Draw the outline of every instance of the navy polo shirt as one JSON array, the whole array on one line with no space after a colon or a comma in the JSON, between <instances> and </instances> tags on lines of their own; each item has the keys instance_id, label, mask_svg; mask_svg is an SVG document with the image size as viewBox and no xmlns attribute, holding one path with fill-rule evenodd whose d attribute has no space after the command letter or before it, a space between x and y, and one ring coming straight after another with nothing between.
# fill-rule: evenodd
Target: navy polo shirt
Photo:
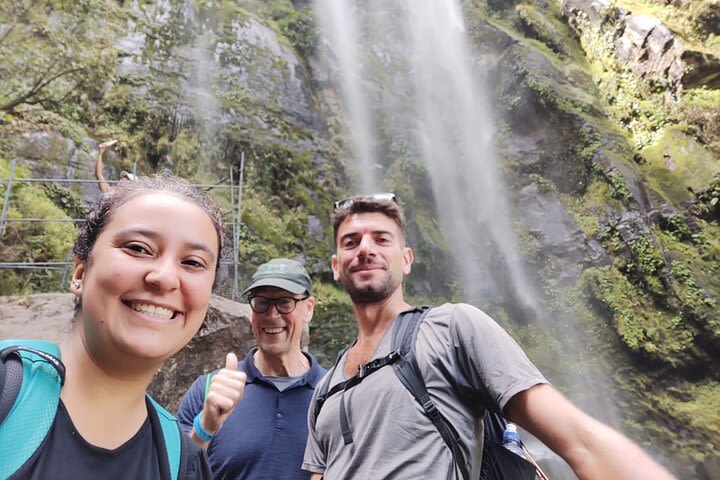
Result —
<instances>
[{"instance_id":1,"label":"navy polo shirt","mask_svg":"<svg viewBox=\"0 0 720 480\"><path fill-rule=\"evenodd\" d=\"M305 353L311 365L309 370L293 384L280 392L275 385L261 374L254 364L253 357L258 348L252 348L237 367L248 375L243 399L239 402L214 439L210 443L207 451L214 479L252 479L262 480L309 479L311 473L301 470L307 435L307 412L315 387L325 372L312 355ZM202 374L191 386L181 401L177 416L184 430L190 432L194 418L203 407L206 376Z\"/></svg>"}]
</instances>

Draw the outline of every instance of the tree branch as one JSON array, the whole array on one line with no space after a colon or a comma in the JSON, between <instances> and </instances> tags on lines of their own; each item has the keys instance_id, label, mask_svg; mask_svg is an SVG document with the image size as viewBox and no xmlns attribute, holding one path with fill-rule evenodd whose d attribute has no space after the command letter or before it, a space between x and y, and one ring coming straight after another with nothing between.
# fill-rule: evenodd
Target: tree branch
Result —
<instances>
[{"instance_id":1,"label":"tree branch","mask_svg":"<svg viewBox=\"0 0 720 480\"><path fill-rule=\"evenodd\" d=\"M21 103L26 103L51 83L59 78L63 76L82 71L85 68L73 68L71 69L61 71L49 78L43 79L38 79L35 83L26 93L22 94L6 103L0 106L0 110L11 111Z\"/></svg>"}]
</instances>

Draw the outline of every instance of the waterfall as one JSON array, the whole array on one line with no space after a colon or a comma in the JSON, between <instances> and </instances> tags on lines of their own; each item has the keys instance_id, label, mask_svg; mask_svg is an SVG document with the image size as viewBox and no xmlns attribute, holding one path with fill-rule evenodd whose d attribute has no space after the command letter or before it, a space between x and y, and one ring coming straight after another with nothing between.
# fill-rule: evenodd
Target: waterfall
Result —
<instances>
[{"instance_id":1,"label":"waterfall","mask_svg":"<svg viewBox=\"0 0 720 480\"><path fill-rule=\"evenodd\" d=\"M314 6L323 41L317 55L333 78L338 78L353 142L351 166L362 180L354 186L359 192L385 191L385 187L373 172L384 161L373 153L382 142L407 142L408 156L422 159L429 175L441 232L453 255L464 301L477 305L496 303L511 311L514 318L546 332L553 332L553 324L562 314L568 325L551 362L540 367L570 381L573 392L610 392L610 382L597 366L579 374L570 370L574 359L587 357L581 334L572 323L572 312L547 314L540 289L526 270L518 239L513 227L513 216L495 145L497 132L484 82L482 61L472 55L459 0L367 0L355 3L349 0L315 0ZM618 428L620 423L616 408L609 395L596 394L601 399L582 402L581 408ZM565 466L551 467L552 478L576 478ZM538 444L534 444L539 457L552 458L553 454Z\"/></svg>"},{"instance_id":2,"label":"waterfall","mask_svg":"<svg viewBox=\"0 0 720 480\"><path fill-rule=\"evenodd\" d=\"M316 11L322 13L319 18L330 49L336 53L336 58L340 65L338 71L340 78L340 85L351 126L350 131L354 156L357 163L357 171L359 175L359 191L370 193L376 189L378 180L375 174L376 167L373 150L373 127L369 110L365 104L367 94L364 90L362 81L363 71L359 46L356 41L358 37L357 26L353 20L359 8L349 0L317 0Z\"/></svg>"}]
</instances>

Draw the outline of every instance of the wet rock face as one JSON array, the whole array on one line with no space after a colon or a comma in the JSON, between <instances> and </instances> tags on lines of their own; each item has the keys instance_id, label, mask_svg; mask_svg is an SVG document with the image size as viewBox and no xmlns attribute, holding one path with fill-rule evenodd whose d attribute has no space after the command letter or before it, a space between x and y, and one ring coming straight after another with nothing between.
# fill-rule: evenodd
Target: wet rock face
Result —
<instances>
[{"instance_id":1,"label":"wet rock face","mask_svg":"<svg viewBox=\"0 0 720 480\"><path fill-rule=\"evenodd\" d=\"M227 87L231 83L243 85L257 100L268 106L275 106L285 113L291 122L309 126L316 123L308 85L308 79L298 58L290 48L280 43L276 33L271 29L253 19L245 21L236 20L232 21L232 31L235 38L229 41L222 41L217 44L214 54L220 68L219 73Z\"/></svg>"},{"instance_id":2,"label":"wet rock face","mask_svg":"<svg viewBox=\"0 0 720 480\"><path fill-rule=\"evenodd\" d=\"M542 188L535 184L531 184L521 188L519 196L519 204L523 205L519 212L519 219L526 231L532 236L534 245L546 259L552 258L552 262L556 269L555 277L560 285L571 285L577 281L583 267L594 266L606 266L610 264L610 260L603 248L596 240L586 237L566 210L556 192Z\"/></svg>"},{"instance_id":3,"label":"wet rock face","mask_svg":"<svg viewBox=\"0 0 720 480\"><path fill-rule=\"evenodd\" d=\"M692 51L685 51L682 55L682 59L688 71L683 78L683 83L686 88L706 86L707 88L720 89L720 58L712 54Z\"/></svg>"},{"instance_id":4,"label":"wet rock face","mask_svg":"<svg viewBox=\"0 0 720 480\"><path fill-rule=\"evenodd\" d=\"M151 16L150 27L129 22L123 36L116 39L116 45L124 54L117 73L124 82L132 86L132 92L143 103L157 107L173 118L176 130L188 124L202 124L208 129L221 129L232 125L262 133L262 137L288 144L283 140L287 135L275 126L279 119L295 127L317 131L323 127L313 99L310 76L298 54L284 42L277 31L252 16L239 15L235 18L216 18L211 14L179 2L175 4L159 3L143 14ZM167 83L175 83L178 98L167 101ZM148 27L154 32L158 39L148 34ZM301 149L306 145L287 145Z\"/></svg>"},{"instance_id":5,"label":"wet rock face","mask_svg":"<svg viewBox=\"0 0 720 480\"><path fill-rule=\"evenodd\" d=\"M568 141L569 138L577 138L579 133L590 128L585 118L573 112L563 112L548 106L558 97L566 95L585 101L585 97L577 92L585 87L581 79L568 79L567 75L559 70L541 53L515 44L505 51L503 60L493 74L493 80L500 97L515 99L504 114L513 131L504 141L503 153L517 165L517 172L525 174L540 174L552 181L562 193L579 194L585 191L589 177L589 166L581 157L582 142ZM594 106L587 102L582 108L592 112ZM533 89L533 85L545 85L547 89Z\"/></svg>"},{"instance_id":6,"label":"wet rock face","mask_svg":"<svg viewBox=\"0 0 720 480\"><path fill-rule=\"evenodd\" d=\"M94 139L87 138L80 144L76 144L73 140L57 132L51 131L25 132L15 139L15 157L19 165L29 168L33 176L37 178L81 178L94 179L94 166L98 143ZM93 182L77 186L84 200L91 202L98 196L99 190ZM108 179L118 178L119 173L113 167L109 167L104 170ZM114 153L106 152L106 160L114 158Z\"/></svg>"}]
</instances>

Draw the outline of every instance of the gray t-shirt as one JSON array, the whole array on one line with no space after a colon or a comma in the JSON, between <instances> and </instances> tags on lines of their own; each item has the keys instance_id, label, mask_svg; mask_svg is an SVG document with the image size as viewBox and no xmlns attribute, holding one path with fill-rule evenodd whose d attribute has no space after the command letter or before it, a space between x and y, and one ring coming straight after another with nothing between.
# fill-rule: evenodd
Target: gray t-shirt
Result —
<instances>
[{"instance_id":1,"label":"gray t-shirt","mask_svg":"<svg viewBox=\"0 0 720 480\"><path fill-rule=\"evenodd\" d=\"M327 398L316 421L313 414L316 397L321 388L316 389L308 413L309 434L302 469L323 474L325 480L346 479L418 479L460 479L450 451L433 424L425 415L420 405L397 378L392 367L384 367L368 376L357 386ZM418 364L430 396L446 419L455 427L460 436L460 446L469 464L470 478L479 478L483 437L482 417L486 409L500 411L514 395L535 385L548 382L509 335L485 313L467 304L445 304L430 311L420 326L415 347ZM340 426L339 405L344 400L354 442L345 446ZM391 351L392 325L379 343L372 357L381 359ZM330 380L331 387L347 379L344 373L345 354ZM328 382L329 371L321 382Z\"/></svg>"}]
</instances>

